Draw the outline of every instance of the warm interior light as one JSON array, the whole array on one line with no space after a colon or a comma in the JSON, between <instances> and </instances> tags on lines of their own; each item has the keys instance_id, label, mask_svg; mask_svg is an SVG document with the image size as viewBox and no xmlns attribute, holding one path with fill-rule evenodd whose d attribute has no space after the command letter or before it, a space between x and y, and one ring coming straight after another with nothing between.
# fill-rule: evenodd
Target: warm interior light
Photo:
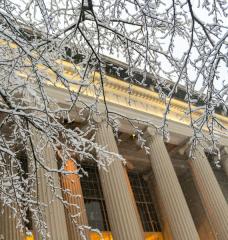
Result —
<instances>
[{"instance_id":1,"label":"warm interior light","mask_svg":"<svg viewBox=\"0 0 228 240\"><path fill-rule=\"evenodd\" d=\"M25 240L34 240L34 236L32 235L27 235L25 238Z\"/></svg>"},{"instance_id":2,"label":"warm interior light","mask_svg":"<svg viewBox=\"0 0 228 240\"><path fill-rule=\"evenodd\" d=\"M145 235L145 240L163 240L162 233L160 232L146 232Z\"/></svg>"},{"instance_id":3,"label":"warm interior light","mask_svg":"<svg viewBox=\"0 0 228 240\"><path fill-rule=\"evenodd\" d=\"M162 233L160 232L146 232L145 235L145 240L163 240ZM90 240L100 240L102 239L100 235L98 233L92 232L90 234ZM106 240L113 240L111 233L112 232L102 232L103 239Z\"/></svg>"},{"instance_id":4,"label":"warm interior light","mask_svg":"<svg viewBox=\"0 0 228 240\"><path fill-rule=\"evenodd\" d=\"M102 237L104 238L101 238L101 237L98 233L92 232L90 234L90 240L102 240L100 239L109 240L113 240L111 233L112 232L102 232Z\"/></svg>"},{"instance_id":5,"label":"warm interior light","mask_svg":"<svg viewBox=\"0 0 228 240\"><path fill-rule=\"evenodd\" d=\"M102 232L102 236L104 238L101 238L101 237L98 233L94 232L91 232L90 235L90 240L113 240L111 232L104 232L106 231ZM146 232L145 235L145 240L163 240L162 233L160 232ZM25 240L34 240L34 236L32 235L30 235L25 237Z\"/></svg>"}]
</instances>

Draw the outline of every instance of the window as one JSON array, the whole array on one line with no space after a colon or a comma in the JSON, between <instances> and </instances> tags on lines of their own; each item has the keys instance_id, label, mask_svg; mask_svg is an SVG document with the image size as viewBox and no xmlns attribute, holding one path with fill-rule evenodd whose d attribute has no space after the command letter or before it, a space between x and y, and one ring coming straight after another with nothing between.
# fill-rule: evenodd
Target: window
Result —
<instances>
[{"instance_id":1,"label":"window","mask_svg":"<svg viewBox=\"0 0 228 240\"><path fill-rule=\"evenodd\" d=\"M82 165L83 169L88 173L88 177L84 175L81 179L81 185L85 204L86 208L89 225L94 228L96 228L102 231L108 231L110 230L105 203L102 190L97 167L93 165Z\"/></svg>"},{"instance_id":2,"label":"window","mask_svg":"<svg viewBox=\"0 0 228 240\"><path fill-rule=\"evenodd\" d=\"M137 206L139 212L143 227L145 232L156 232L161 231L160 226L158 219L152 199L147 183L143 178L141 174L134 172L128 172L128 174L130 182L133 192Z\"/></svg>"}]
</instances>

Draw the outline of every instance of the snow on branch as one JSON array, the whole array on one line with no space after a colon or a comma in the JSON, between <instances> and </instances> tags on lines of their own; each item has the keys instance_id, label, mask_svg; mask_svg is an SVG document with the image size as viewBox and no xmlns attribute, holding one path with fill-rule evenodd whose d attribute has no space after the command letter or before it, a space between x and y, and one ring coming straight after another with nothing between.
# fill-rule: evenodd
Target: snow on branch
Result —
<instances>
[{"instance_id":1,"label":"snow on branch","mask_svg":"<svg viewBox=\"0 0 228 240\"><path fill-rule=\"evenodd\" d=\"M219 120L217 113L227 116L228 100L228 82L227 78L228 50L228 5L226 1L217 0L213 1L171 0L167 1L119 0L112 1L106 0L52 0L48 1L36 0L0 1L0 156L0 200L3 205L12 209L18 220L18 227L25 231L29 231L29 222L33 221L44 239L48 236L44 218L45 204L41 201L38 192L40 170L44 174L53 197L62 202L65 206L69 204L61 195L62 188L56 182L56 175L85 174L80 163L85 160L93 161L105 168L114 159L122 161L122 157L109 152L106 148L95 143L96 125L93 120L93 114L99 114L99 107L102 101L107 122L118 136L117 120L123 118L133 126L142 146L144 146L143 134L134 123L141 119L132 119L110 110L106 98L107 94L105 87L108 74L129 83L128 94L131 103L132 85L140 85L157 92L166 105L160 129L164 137L168 137L168 121L173 99L180 99L186 102L188 107L185 115L193 131L192 140L194 146L201 140L208 142L212 151L218 150L219 137L217 133L222 130L227 135L227 130ZM57 96L54 100L48 93L48 86L61 88L67 96L66 105L59 104ZM47 147L59 156L52 160L55 165L47 161L45 154ZM70 172L64 169L68 159L72 159L78 170ZM93 94L90 103L83 96L88 92ZM73 121L71 115L76 115L84 121ZM96 152L102 153L102 161L96 157ZM142 122L148 126L152 122ZM73 219L77 226L77 218Z\"/></svg>"}]
</instances>

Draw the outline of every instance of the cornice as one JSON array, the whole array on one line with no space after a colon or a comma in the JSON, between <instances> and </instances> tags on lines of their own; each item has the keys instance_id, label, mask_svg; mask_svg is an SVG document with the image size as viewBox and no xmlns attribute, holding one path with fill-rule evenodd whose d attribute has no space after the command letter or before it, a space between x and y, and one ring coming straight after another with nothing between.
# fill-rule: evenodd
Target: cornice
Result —
<instances>
[{"instance_id":1,"label":"cornice","mask_svg":"<svg viewBox=\"0 0 228 240\"><path fill-rule=\"evenodd\" d=\"M106 98L107 103L112 103L117 105L149 114L158 117L162 120L166 106L165 102L160 99L159 94L149 89L146 89L140 86L134 85L124 81L115 78L110 76L105 76L104 83L104 87ZM185 102L176 99L172 99L171 104L170 111L166 119L189 126L190 120L185 114L188 110L188 104ZM62 65L64 70L64 75L69 81L73 81L70 87L72 91L78 91L80 84L80 76L74 71L76 66L68 62L59 59L57 63ZM45 67L39 66L39 68L46 72L50 77L51 81L55 86L61 88L65 87L61 84L55 81L56 77L54 73ZM95 93L93 88L89 86L83 87L81 93L85 96L95 98ZM223 116L218 114L215 114L218 120L221 121L224 126L228 128L228 117ZM194 119L198 118L203 114L203 110L196 110L196 107L192 106L193 111L192 115ZM100 83L100 77L99 73L95 72L94 75L94 82L98 84ZM129 85L131 92L129 95ZM100 96L101 101L103 96ZM78 66L77 68L79 71L80 69Z\"/></svg>"},{"instance_id":2,"label":"cornice","mask_svg":"<svg viewBox=\"0 0 228 240\"><path fill-rule=\"evenodd\" d=\"M105 86L105 90L107 91L111 89L114 90L112 91L118 90L118 94L121 96L126 96L131 97L132 101L136 101L150 104L150 105L155 107L159 107L161 114L158 115L163 116L164 110L166 109L166 105L164 101L163 102L159 96L159 94L153 91L139 86L133 85L131 85L131 92L130 96L128 92L129 88L129 83L109 76L107 76L106 79ZM168 119L176 120L176 119L178 115L182 120L179 120L179 122L185 123L189 122L184 120L186 118L184 113L188 111L188 104L185 102L176 99L172 99L171 102L171 107L169 115L170 114L171 115L175 113L176 117L168 117ZM227 128L228 126L228 117L223 116L218 114L214 114ZM198 118L203 112L200 108L198 111L196 106L192 106L193 116L194 118ZM96 78L99 78L99 74L97 74ZM168 98L167 101L169 100Z\"/></svg>"},{"instance_id":3,"label":"cornice","mask_svg":"<svg viewBox=\"0 0 228 240\"><path fill-rule=\"evenodd\" d=\"M131 97L132 105L128 104L128 108L134 108L140 111L144 111L145 110L141 105L147 104L146 112L148 112L159 117L163 117L164 112L166 108L166 105L161 99L157 93L151 90L135 85L131 85L131 96L128 92L130 83L108 76L106 76L105 85L105 90L109 95L106 99L111 102L117 101L113 99L114 94L119 96L121 98ZM188 104L182 101L176 99L172 99L171 104L171 108L168 117L168 119L189 125L189 121L186 117L184 113L188 111ZM80 67L68 62L64 60L58 59L56 63L63 66L64 72L64 76L70 80L74 80L74 82L80 82L80 77L75 71L76 67L80 71ZM55 82L56 75L49 69L41 65L37 66L47 73L51 78L57 87L64 88L61 84ZM224 126L228 128L228 117L223 116L215 113L216 118L221 121ZM196 107L192 106L193 114L193 118L198 118L203 114L203 110L196 110ZM3 39L0 39L0 45L8 45L12 48L17 48L17 45L15 43L11 43ZM95 96L91 89L87 89L82 93L91 97ZM77 91L79 87L77 84L72 84L71 89ZM127 106L123 98L123 102L118 101L119 105ZM99 82L99 74L95 72L96 81ZM18 73L18 75L25 76L27 73Z\"/></svg>"},{"instance_id":4,"label":"cornice","mask_svg":"<svg viewBox=\"0 0 228 240\"><path fill-rule=\"evenodd\" d=\"M146 89L140 86L134 85L124 81L115 78L110 76L105 76L104 83L105 96L107 103L111 103L116 104L120 106L132 109L152 115L158 117L162 120L166 107L165 102L161 100L159 94L149 89ZM176 99L172 99L169 113L167 119L175 122L189 126L190 122L189 117L187 117L185 113L188 111L188 104L185 102ZM70 63L59 59L58 63L63 65L64 71L64 76L75 83L76 82L80 83L80 77L74 71L76 67L79 71L80 68ZM83 87L81 93L85 96L91 97L95 97L95 93L93 88L89 86ZM202 109L198 110L196 107L192 106L193 113L192 114L193 118L196 119L200 117L203 113ZM228 117L223 116L218 114L215 114L218 120L221 121L224 126L228 128ZM100 84L100 76L98 72L95 72L93 75L95 84ZM77 92L79 86L72 84L71 89ZM54 75L46 68L52 79L55 79ZM56 87L64 88L61 84L57 84ZM129 85L131 92L129 95ZM101 95L99 99L103 100Z\"/></svg>"}]
</instances>

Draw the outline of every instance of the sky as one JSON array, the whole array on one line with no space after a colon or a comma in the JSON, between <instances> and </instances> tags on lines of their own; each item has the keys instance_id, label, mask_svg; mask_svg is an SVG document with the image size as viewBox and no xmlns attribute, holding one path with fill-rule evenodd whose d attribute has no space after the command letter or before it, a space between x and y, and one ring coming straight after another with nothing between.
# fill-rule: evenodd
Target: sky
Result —
<instances>
[{"instance_id":1,"label":"sky","mask_svg":"<svg viewBox=\"0 0 228 240\"><path fill-rule=\"evenodd\" d=\"M200 2L201 5L203 1L197 0L192 1L194 14L202 21L209 23L213 23L213 16L208 14L208 11L204 8L200 7L200 8L197 7ZM188 48L188 43L180 36L175 38L175 42L174 51L175 57L180 58L184 52L186 52ZM215 86L219 89L222 87L222 82L225 81L228 85L228 78L227 80L228 72L228 67L224 64L221 63L221 65L219 69L221 78L216 82ZM127 62L125 58L121 51L117 53L117 51L111 54L105 48L102 53L111 57L119 60L123 62ZM18 5L21 9L24 9L25 4L29 3L29 0L14 0L14 3ZM171 66L165 59L160 57L159 61L160 60L163 67L165 69L168 71L171 70ZM50 5L50 4L55 1L51 0L45 0L44 2L40 1L41 7ZM227 29L224 28L224 34L228 29L228 17L222 17L224 22L223 24ZM189 75L192 80L195 76L195 72L193 68L188 68ZM135 10L133 5L129 4L127 10L132 14ZM171 5L171 0L165 0L165 5L161 7L160 11L163 11L163 7L166 8L170 3ZM168 37L159 41L163 41L163 46L167 46L169 41ZM199 80L195 88L198 90L200 89L202 82L202 78L200 82ZM41 19L41 15L38 10L35 12L37 20ZM67 1L59 1L59 7L63 6ZM175 81L177 77L174 73L171 80L170 78L169 80ZM96 5L96 3L102 1L97 0L93 0L93 4ZM166 78L166 75L161 72L161 77ZM20 13L20 16L29 17L26 15ZM125 18L124 13L122 13L121 18ZM128 26L129 30L134 27ZM192 55L194 59L194 52L193 51ZM59 25L61 27L61 21ZM138 67L140 68L140 64ZM227 6L228 8L228 3Z\"/></svg>"}]
</instances>

